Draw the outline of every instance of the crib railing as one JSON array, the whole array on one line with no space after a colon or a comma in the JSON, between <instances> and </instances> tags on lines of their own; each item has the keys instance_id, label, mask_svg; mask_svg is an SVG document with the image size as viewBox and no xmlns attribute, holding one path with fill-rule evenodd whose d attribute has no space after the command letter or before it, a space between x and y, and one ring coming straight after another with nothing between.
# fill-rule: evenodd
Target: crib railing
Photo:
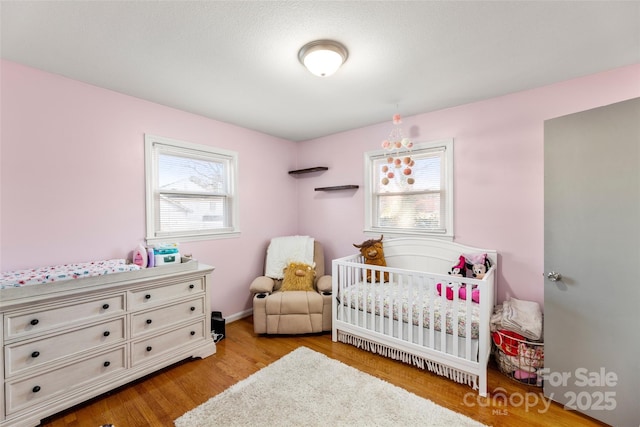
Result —
<instances>
[{"instance_id":1,"label":"crib railing","mask_svg":"<svg viewBox=\"0 0 640 427\"><path fill-rule=\"evenodd\" d=\"M333 260L333 309L334 316L333 339L337 339L338 329L350 333L356 331L377 342L393 345L401 342L405 348L421 356L433 352L444 353L458 359L461 369L468 368L469 363L487 363L491 344L488 329L490 315L495 299L493 283L495 271L492 267L482 280L389 267L367 265L359 254ZM364 284L375 292L368 298L351 290ZM472 289L477 289L480 303L472 302ZM466 292L466 298L461 298L461 288ZM382 280L386 272L389 282ZM438 283L442 292L438 296ZM422 303L413 304L414 300Z\"/></svg>"}]
</instances>

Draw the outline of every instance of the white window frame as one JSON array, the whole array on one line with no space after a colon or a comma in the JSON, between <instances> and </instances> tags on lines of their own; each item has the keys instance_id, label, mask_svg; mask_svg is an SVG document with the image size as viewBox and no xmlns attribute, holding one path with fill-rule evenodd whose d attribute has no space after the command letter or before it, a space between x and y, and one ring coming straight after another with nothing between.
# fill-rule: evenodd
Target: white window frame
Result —
<instances>
[{"instance_id":1,"label":"white window frame","mask_svg":"<svg viewBox=\"0 0 640 427\"><path fill-rule=\"evenodd\" d=\"M412 149L414 153L424 150L430 150L444 148L445 152L441 169L441 195L444 201L444 213L441 219L444 231L431 231L415 228L408 229L376 225L376 216L377 196L374 192L377 186L374 164L376 160L391 155L396 156L395 152L380 150L365 152L364 157L364 170L365 174L364 181L365 217L364 234L378 236L382 234L391 237L398 237L410 235L439 238L445 240L453 240L454 235L453 220L454 213L453 192L453 138L428 142L416 143ZM409 150L404 150L396 154L406 155Z\"/></svg>"},{"instance_id":2,"label":"white window frame","mask_svg":"<svg viewBox=\"0 0 640 427\"><path fill-rule=\"evenodd\" d=\"M146 240L148 244L167 242L182 242L235 237L240 234L239 221L238 172L238 153L236 152L149 134L145 134L145 170L146 192ZM229 227L211 230L202 230L162 232L160 226L158 198L159 190L158 186L159 162L159 156L160 152L179 155L183 154L189 157L200 158L204 160L219 161L223 159L228 166L227 175L229 189L226 197L230 199L229 207L226 213L229 223ZM181 193L177 191L173 193Z\"/></svg>"}]
</instances>

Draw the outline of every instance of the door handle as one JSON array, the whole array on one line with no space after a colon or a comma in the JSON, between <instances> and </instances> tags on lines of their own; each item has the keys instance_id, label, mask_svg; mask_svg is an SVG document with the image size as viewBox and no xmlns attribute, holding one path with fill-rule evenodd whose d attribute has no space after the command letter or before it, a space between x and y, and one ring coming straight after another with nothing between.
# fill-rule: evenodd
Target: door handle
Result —
<instances>
[{"instance_id":1,"label":"door handle","mask_svg":"<svg viewBox=\"0 0 640 427\"><path fill-rule=\"evenodd\" d=\"M559 273L552 271L547 274L548 281L554 282L558 281L562 279L562 275Z\"/></svg>"}]
</instances>

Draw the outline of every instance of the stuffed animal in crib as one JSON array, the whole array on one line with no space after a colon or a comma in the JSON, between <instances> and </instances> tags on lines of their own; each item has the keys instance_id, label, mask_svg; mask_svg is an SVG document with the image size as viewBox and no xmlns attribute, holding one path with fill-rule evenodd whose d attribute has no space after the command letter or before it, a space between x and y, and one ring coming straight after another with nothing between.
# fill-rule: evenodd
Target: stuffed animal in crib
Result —
<instances>
[{"instance_id":1,"label":"stuffed animal in crib","mask_svg":"<svg viewBox=\"0 0 640 427\"><path fill-rule=\"evenodd\" d=\"M468 291L467 290L467 286L463 284L458 290L458 299L462 300L466 300ZM480 293L479 289L475 288L471 288L471 298L473 302L479 303ZM452 286L446 286L446 298L449 300L453 300L454 291ZM437 287L437 291L439 296L441 295L441 290L442 286L439 282L436 287Z\"/></svg>"},{"instance_id":2,"label":"stuffed animal in crib","mask_svg":"<svg viewBox=\"0 0 640 427\"><path fill-rule=\"evenodd\" d=\"M471 298L473 302L479 303L480 293L479 288L475 287L471 289ZM459 299L466 300L467 298L467 288L466 284L459 289Z\"/></svg>"},{"instance_id":3,"label":"stuffed animal in crib","mask_svg":"<svg viewBox=\"0 0 640 427\"><path fill-rule=\"evenodd\" d=\"M364 259L365 264L377 266L386 266L386 262L382 243L383 235L381 235L380 239L371 239L364 242L359 245L353 244L354 247L358 248ZM383 272L383 280L381 280L381 272L375 272L374 278L376 282L389 282L389 277L388 272ZM367 281L372 282L372 270L367 268Z\"/></svg>"},{"instance_id":4,"label":"stuffed animal in crib","mask_svg":"<svg viewBox=\"0 0 640 427\"><path fill-rule=\"evenodd\" d=\"M450 272L448 273L453 276L466 277L466 262L465 257L461 255L459 258L458 263L452 267Z\"/></svg>"},{"instance_id":5,"label":"stuffed animal in crib","mask_svg":"<svg viewBox=\"0 0 640 427\"><path fill-rule=\"evenodd\" d=\"M466 268L467 262L464 256L461 255L458 260L458 263L451 268L450 275L458 277L466 277L467 273L467 269ZM462 284L458 291L458 298L462 300L467 300L467 288L465 284ZM479 303L479 299L480 293L479 289L475 288L471 290L471 297L474 302ZM447 286L446 291L446 298L449 300L453 300L453 296L454 292L452 286ZM442 285L438 282L437 287L438 294L440 297L442 290Z\"/></svg>"},{"instance_id":6,"label":"stuffed animal in crib","mask_svg":"<svg viewBox=\"0 0 640 427\"><path fill-rule=\"evenodd\" d=\"M466 260L466 267L472 271L472 277L477 279L482 280L491 266L491 262L487 255L488 254L466 254L464 256Z\"/></svg>"},{"instance_id":7,"label":"stuffed animal in crib","mask_svg":"<svg viewBox=\"0 0 640 427\"><path fill-rule=\"evenodd\" d=\"M487 269L485 265L483 264L474 264L472 267L472 274L474 278L479 279L483 279L486 273Z\"/></svg>"}]
</instances>

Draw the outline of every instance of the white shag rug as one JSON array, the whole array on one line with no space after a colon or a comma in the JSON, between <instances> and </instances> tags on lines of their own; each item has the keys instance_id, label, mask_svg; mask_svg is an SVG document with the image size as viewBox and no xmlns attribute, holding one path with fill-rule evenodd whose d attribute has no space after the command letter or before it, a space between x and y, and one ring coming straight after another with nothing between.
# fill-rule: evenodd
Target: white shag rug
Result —
<instances>
[{"instance_id":1,"label":"white shag rug","mask_svg":"<svg viewBox=\"0 0 640 427\"><path fill-rule=\"evenodd\" d=\"M300 347L175 420L175 427L244 426L471 426L483 426L483 424L434 403L393 385L305 347Z\"/></svg>"}]
</instances>

